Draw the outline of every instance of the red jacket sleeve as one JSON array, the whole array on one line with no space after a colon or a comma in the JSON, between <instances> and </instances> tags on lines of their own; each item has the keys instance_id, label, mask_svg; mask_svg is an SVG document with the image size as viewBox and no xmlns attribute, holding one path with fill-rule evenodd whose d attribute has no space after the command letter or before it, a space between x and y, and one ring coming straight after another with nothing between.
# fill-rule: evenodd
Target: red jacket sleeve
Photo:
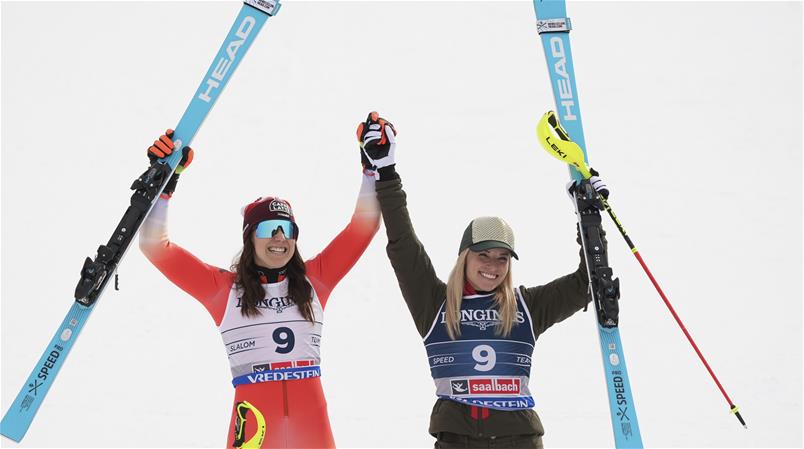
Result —
<instances>
[{"instance_id":1,"label":"red jacket sleeve","mask_svg":"<svg viewBox=\"0 0 804 449\"><path fill-rule=\"evenodd\" d=\"M361 256L379 229L380 217L379 205L376 198L374 177L363 175L363 180L354 213L349 223L331 242L321 253L306 262L307 277L311 280L323 307L324 307L331 292L337 284L354 265Z\"/></svg>"},{"instance_id":2,"label":"red jacket sleeve","mask_svg":"<svg viewBox=\"0 0 804 449\"><path fill-rule=\"evenodd\" d=\"M168 200L163 197L158 200L142 227L140 237L140 248L150 262L172 282L180 288L203 304L215 321L216 325L220 324L224 314L230 290L234 280L234 273L206 264L184 249L169 240L167 229L167 222Z\"/></svg>"}]
</instances>

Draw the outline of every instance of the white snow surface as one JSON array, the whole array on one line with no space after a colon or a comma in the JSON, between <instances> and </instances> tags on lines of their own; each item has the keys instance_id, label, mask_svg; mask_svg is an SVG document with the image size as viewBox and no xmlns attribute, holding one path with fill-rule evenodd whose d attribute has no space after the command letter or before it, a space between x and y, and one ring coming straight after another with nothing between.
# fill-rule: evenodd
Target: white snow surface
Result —
<instances>
[{"instance_id":1,"label":"white snow surface","mask_svg":"<svg viewBox=\"0 0 804 449\"><path fill-rule=\"evenodd\" d=\"M611 204L750 427L746 432L729 413L727 404L611 222L607 220L611 263L622 282L621 333L644 443L650 447L802 447L802 2L583 2L569 1L574 59L590 159L613 190ZM170 210L171 238L210 264L227 267L240 247L241 205L271 193L291 200L301 228L300 253L311 258L335 236L351 215L360 181L355 126L372 109L393 121L399 131L397 158L416 230L443 280L450 272L464 226L476 215L500 215L514 227L520 260L513 263L516 283L534 287L574 270L578 262L573 209L563 191L568 171L537 146L534 124L554 104L531 2L290 2L268 22L193 142L197 159L182 178ZM128 203L130 182L146 167L145 148L166 128L175 126L241 6L236 2L124 2L48 3L3 2L2 11L2 413L7 410L71 304L83 259L107 241ZM104 294L21 445L1 437L2 447L220 447L225 444L233 390L219 334L204 308L168 281L133 247L119 269L121 290ZM363 256L330 297L325 317L322 376L335 438L340 447L433 447L427 428L434 392L423 349L384 251L386 239L382 228ZM548 447L613 447L612 435L594 314L587 311L552 327L537 341L531 383Z\"/></svg>"}]
</instances>

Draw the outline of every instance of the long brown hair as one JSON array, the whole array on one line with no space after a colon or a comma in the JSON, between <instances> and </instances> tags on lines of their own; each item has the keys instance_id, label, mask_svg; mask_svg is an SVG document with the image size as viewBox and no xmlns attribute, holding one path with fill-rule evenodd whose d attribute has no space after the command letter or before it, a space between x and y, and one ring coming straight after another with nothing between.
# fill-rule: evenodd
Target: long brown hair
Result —
<instances>
[{"instance_id":1,"label":"long brown hair","mask_svg":"<svg viewBox=\"0 0 804 449\"><path fill-rule=\"evenodd\" d=\"M240 254L236 258L230 269L236 273L235 283L242 294L241 301L241 315L248 317L255 317L261 315L258 305L265 297L265 291L260 281L255 260L255 249L251 239L247 239ZM312 302L312 287L305 277L306 269L303 258L299 254L297 245L287 267L286 277L288 281L288 295L299 308L303 317L310 322L314 321Z\"/></svg>"},{"instance_id":2,"label":"long brown hair","mask_svg":"<svg viewBox=\"0 0 804 449\"><path fill-rule=\"evenodd\" d=\"M463 290L466 280L465 271L469 248L465 249L459 255L455 265L448 279L445 310L446 314L446 328L451 339L456 340L460 335L460 310L463 297ZM496 288L494 304L499 314L500 325L496 327L495 334L505 336L509 336L515 322L517 309L516 298L514 291L510 263L508 271L500 285Z\"/></svg>"}]
</instances>

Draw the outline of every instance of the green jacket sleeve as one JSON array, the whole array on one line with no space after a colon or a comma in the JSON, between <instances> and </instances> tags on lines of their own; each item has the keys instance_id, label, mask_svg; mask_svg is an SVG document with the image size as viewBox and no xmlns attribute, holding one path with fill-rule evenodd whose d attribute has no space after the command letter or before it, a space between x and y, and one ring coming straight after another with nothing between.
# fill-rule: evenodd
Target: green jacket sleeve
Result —
<instances>
[{"instance_id":1,"label":"green jacket sleeve","mask_svg":"<svg viewBox=\"0 0 804 449\"><path fill-rule=\"evenodd\" d=\"M446 295L446 284L437 277L429 257L414 231L407 208L406 195L402 189L401 178L376 182L377 197L379 201L388 239L386 250L397 278L403 298L406 302L420 335L424 337L432 324Z\"/></svg>"},{"instance_id":2,"label":"green jacket sleeve","mask_svg":"<svg viewBox=\"0 0 804 449\"><path fill-rule=\"evenodd\" d=\"M580 263L578 269L574 272L554 280L544 285L530 288L520 287L521 292L530 312L536 336L542 333L551 326L567 318L583 308L590 302L591 298L588 292L588 279L585 261L581 249Z\"/></svg>"}]
</instances>

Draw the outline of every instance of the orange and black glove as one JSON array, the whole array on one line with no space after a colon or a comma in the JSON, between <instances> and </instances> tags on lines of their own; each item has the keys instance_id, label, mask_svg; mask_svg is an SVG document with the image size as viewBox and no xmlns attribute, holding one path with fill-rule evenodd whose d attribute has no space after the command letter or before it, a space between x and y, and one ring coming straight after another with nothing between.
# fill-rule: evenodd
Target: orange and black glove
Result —
<instances>
[{"instance_id":1,"label":"orange and black glove","mask_svg":"<svg viewBox=\"0 0 804 449\"><path fill-rule=\"evenodd\" d=\"M172 138L174 133L173 129L167 129L165 133L158 138L147 150L147 154L151 163L159 159L170 156L175 148ZM182 148L182 158L172 176L163 190L163 194L170 196L174 192L180 175L192 162L194 155L192 148L186 146Z\"/></svg>"}]
</instances>

